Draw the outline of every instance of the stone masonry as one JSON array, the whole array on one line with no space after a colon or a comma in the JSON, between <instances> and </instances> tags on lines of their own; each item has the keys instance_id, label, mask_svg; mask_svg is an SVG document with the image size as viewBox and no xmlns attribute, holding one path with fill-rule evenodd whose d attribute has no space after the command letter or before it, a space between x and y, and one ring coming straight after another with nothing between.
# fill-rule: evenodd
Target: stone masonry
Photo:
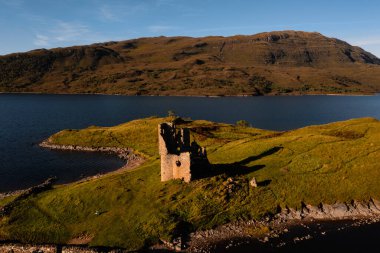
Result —
<instances>
[{"instance_id":1,"label":"stone masonry","mask_svg":"<svg viewBox=\"0 0 380 253\"><path fill-rule=\"evenodd\" d=\"M159 151L161 158L161 181L167 181L173 179L181 179L188 183L195 178L196 172L208 166L209 164L207 157L206 149L201 147L194 141L190 143L190 132L188 128L184 128L177 130L174 123L163 123L158 126Z\"/></svg>"}]
</instances>

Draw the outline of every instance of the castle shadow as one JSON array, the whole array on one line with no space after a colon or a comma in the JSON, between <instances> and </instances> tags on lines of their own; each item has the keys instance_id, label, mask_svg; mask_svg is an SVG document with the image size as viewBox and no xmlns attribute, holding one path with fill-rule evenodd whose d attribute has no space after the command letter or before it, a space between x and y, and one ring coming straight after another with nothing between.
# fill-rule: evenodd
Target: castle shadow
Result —
<instances>
[{"instance_id":1,"label":"castle shadow","mask_svg":"<svg viewBox=\"0 0 380 253\"><path fill-rule=\"evenodd\" d=\"M258 155L249 157L241 161L233 163L227 164L211 164L207 167L202 167L194 170L193 177L194 179L198 179L207 178L223 174L225 174L228 176L232 176L243 175L247 174L263 169L266 165L261 165L247 166L249 163L260 159L273 154L281 150L283 147L274 147ZM270 184L270 180L265 180L265 181L257 183L261 186L265 186Z\"/></svg>"},{"instance_id":2,"label":"castle shadow","mask_svg":"<svg viewBox=\"0 0 380 253\"><path fill-rule=\"evenodd\" d=\"M273 154L283 149L283 147L277 146L276 146L256 156L252 156L245 159L241 161L236 163L237 164L241 165L245 165L249 163L260 159Z\"/></svg>"}]
</instances>

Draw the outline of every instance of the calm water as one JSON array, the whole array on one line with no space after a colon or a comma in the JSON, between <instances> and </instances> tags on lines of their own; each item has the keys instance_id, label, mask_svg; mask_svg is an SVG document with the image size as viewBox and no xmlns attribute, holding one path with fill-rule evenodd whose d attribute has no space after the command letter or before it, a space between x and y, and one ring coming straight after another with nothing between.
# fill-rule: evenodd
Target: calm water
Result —
<instances>
[{"instance_id":1,"label":"calm water","mask_svg":"<svg viewBox=\"0 0 380 253\"><path fill-rule=\"evenodd\" d=\"M321 222L324 228L320 231L315 224L311 230L301 229L305 233L300 233L294 232L295 228L290 228L290 232L281 239L276 239L269 240L269 243L263 244L254 243L242 245L226 250L224 246L214 252L237 253L249 253L253 252L266 253L320 253L324 252L339 253L378 252L378 240L380 229L380 223L376 223L359 226L349 226L342 230L337 229L340 225L354 223L351 221L344 222L342 221L335 222ZM295 242L292 240L297 236L302 236L311 235L313 239ZM275 247L280 242L286 242L286 245L281 247ZM322 236L321 231L325 231Z\"/></svg>"},{"instance_id":2,"label":"calm water","mask_svg":"<svg viewBox=\"0 0 380 253\"><path fill-rule=\"evenodd\" d=\"M313 124L318 124L358 117L365 117L370 116L380 119L380 96L354 96L350 97L336 96L263 97L234 98L234 97L216 98L172 97L138 97L87 95L41 95L19 94L0 94L0 192L18 189L38 184L50 176L57 176L60 182L67 182L91 175L116 169L122 165L122 161L114 157L96 154L50 151L39 148L36 144L57 131L67 128L83 128L91 125L110 126L138 118L155 115L160 116L166 115L168 110L174 110L177 114L195 119L205 119L222 122L233 123L241 119L247 120L255 127L278 130L286 130Z\"/></svg>"}]
</instances>

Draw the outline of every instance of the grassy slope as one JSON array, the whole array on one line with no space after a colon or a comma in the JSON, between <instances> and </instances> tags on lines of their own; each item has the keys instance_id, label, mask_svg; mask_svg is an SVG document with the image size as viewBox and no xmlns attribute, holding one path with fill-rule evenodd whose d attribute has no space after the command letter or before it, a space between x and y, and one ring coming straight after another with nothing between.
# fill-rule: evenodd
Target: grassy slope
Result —
<instances>
[{"instance_id":1,"label":"grassy slope","mask_svg":"<svg viewBox=\"0 0 380 253\"><path fill-rule=\"evenodd\" d=\"M56 187L52 190L30 198L18 204L9 217L0 220L0 238L37 242L49 242L64 243L83 234L93 237L90 245L101 245L118 246L134 249L141 248L145 243L155 242L158 237L170 237L177 228L201 229L238 219L258 218L269 212L275 212L278 206L300 207L301 201L312 204L331 203L338 201L363 200L372 198L380 198L380 186L378 182L380 175L380 168L377 162L380 157L380 122L370 118L358 119L319 126L313 126L287 132L279 133L251 128L238 127L204 121L195 121L186 125L193 129L191 137L208 148L209 158L213 164L230 164L232 171L228 175L222 171L219 175L197 180L187 184L180 181L161 183L157 142L157 124L168 119L156 118L148 118L109 128L93 127L82 130L65 130L51 137L55 143L66 144L104 146L125 146L133 148L147 157L148 161L138 169L120 174L111 174L104 177L86 182ZM250 188L248 182L254 175L262 186L255 189ZM232 175L235 181L232 190L228 191L227 178ZM232 172L239 166L244 166L238 175ZM100 211L102 215L95 215L95 211Z\"/></svg>"},{"instance_id":2,"label":"grassy slope","mask_svg":"<svg viewBox=\"0 0 380 253\"><path fill-rule=\"evenodd\" d=\"M11 196L10 196L0 199L0 206L2 206L6 205L14 200L17 196L18 195L13 195Z\"/></svg>"}]
</instances>

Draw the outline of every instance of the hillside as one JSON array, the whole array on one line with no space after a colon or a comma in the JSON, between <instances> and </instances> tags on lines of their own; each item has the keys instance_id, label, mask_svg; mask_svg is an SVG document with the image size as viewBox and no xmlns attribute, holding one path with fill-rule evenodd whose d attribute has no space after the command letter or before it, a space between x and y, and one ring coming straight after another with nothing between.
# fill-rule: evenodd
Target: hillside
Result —
<instances>
[{"instance_id":1,"label":"hillside","mask_svg":"<svg viewBox=\"0 0 380 253\"><path fill-rule=\"evenodd\" d=\"M161 183L160 178L160 165L157 144L157 123L172 120L168 118L148 118L129 122L115 127L91 127L81 130L64 130L50 137L51 143L98 147L105 146L130 147L146 157L147 161L135 170L109 174L105 176L87 181L58 186L45 192L33 195L26 199L17 201L9 214L0 217L0 240L14 240L23 242L46 243L78 243L78 238L86 239L81 241L91 245L118 246L133 250L157 242L159 238L168 238L183 230L191 231L209 228L232 221L260 218L269 213L276 213L279 208L291 207L300 208L302 202L316 206L322 203L348 202L375 199L380 199L380 173L378 161L380 157L380 121L370 118L357 119L317 126L312 126L286 132L276 132L199 120L183 122L180 126L190 128L192 137L203 146L207 147L209 158L214 167L213 175L205 171L203 178L187 183L177 180ZM249 179L256 177L259 186L255 188L249 187ZM12 197L0 200L0 206L12 201Z\"/></svg>"},{"instance_id":2,"label":"hillside","mask_svg":"<svg viewBox=\"0 0 380 253\"><path fill-rule=\"evenodd\" d=\"M359 94L380 92L380 59L358 47L354 47L343 41L326 37L318 33L291 31L281 31L245 36L193 38L189 37L169 37L143 38L118 42L112 42L66 48L46 49L0 56L0 92L82 93L96 93L138 95L257 95L349 93Z\"/></svg>"}]
</instances>

